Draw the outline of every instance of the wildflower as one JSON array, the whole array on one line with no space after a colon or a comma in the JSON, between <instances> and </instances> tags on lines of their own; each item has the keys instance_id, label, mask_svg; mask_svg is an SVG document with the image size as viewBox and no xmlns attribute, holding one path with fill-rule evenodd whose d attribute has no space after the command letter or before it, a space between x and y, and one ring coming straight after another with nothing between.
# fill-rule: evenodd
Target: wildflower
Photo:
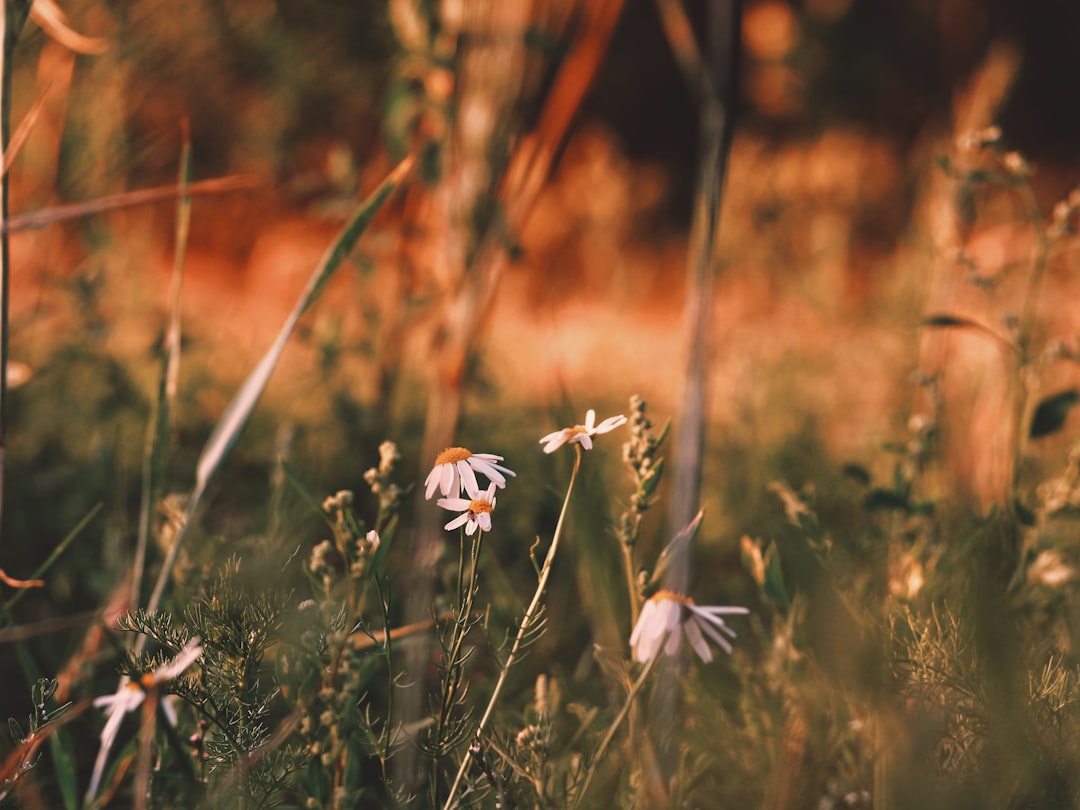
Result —
<instances>
[{"instance_id":1,"label":"wildflower","mask_svg":"<svg viewBox=\"0 0 1080 810\"><path fill-rule=\"evenodd\" d=\"M585 424L563 429L549 434L539 440L545 453L551 453L565 444L569 443L578 442L587 450L592 449L592 436L607 433L627 422L627 418L623 414L607 418L598 425L595 424L596 413L591 409L587 411Z\"/></svg>"},{"instance_id":2,"label":"wildflower","mask_svg":"<svg viewBox=\"0 0 1080 810\"><path fill-rule=\"evenodd\" d=\"M160 684L174 679L202 655L203 650L198 637L192 637L172 660L159 667L152 672L144 674L136 681L125 680L115 694L98 697L94 701L94 705L105 709L107 716L106 723L101 735L101 748L106 751L110 749L118 731L124 715L138 708L144 701L147 691ZM175 726L176 720L175 711L169 702L162 700L162 707L171 724Z\"/></svg>"},{"instance_id":3,"label":"wildflower","mask_svg":"<svg viewBox=\"0 0 1080 810\"><path fill-rule=\"evenodd\" d=\"M381 541L378 531L370 530L366 533L364 550L369 554L373 554L377 551Z\"/></svg>"},{"instance_id":4,"label":"wildflower","mask_svg":"<svg viewBox=\"0 0 1080 810\"><path fill-rule=\"evenodd\" d=\"M962 133L957 139L957 146L962 151L970 151L989 146L995 146L1000 143L1002 136L1002 131L1000 127L996 126L991 126L981 130Z\"/></svg>"},{"instance_id":5,"label":"wildflower","mask_svg":"<svg viewBox=\"0 0 1080 810\"><path fill-rule=\"evenodd\" d=\"M1031 172L1031 167L1020 153L1014 151L1008 153L1003 156L1002 161L1004 166L1009 173L1015 176L1028 176Z\"/></svg>"},{"instance_id":6,"label":"wildflower","mask_svg":"<svg viewBox=\"0 0 1080 810\"><path fill-rule=\"evenodd\" d=\"M1053 550L1042 550L1027 570L1027 580L1029 584L1040 584L1050 587L1059 587L1076 578L1077 573L1076 569L1066 563L1060 552Z\"/></svg>"},{"instance_id":7,"label":"wildflower","mask_svg":"<svg viewBox=\"0 0 1080 810\"><path fill-rule=\"evenodd\" d=\"M466 498L454 497L438 499L437 505L448 510L462 512L458 516L447 523L444 528L448 530L454 530L465 524L466 534L471 535L475 533L478 526L485 532L491 530L491 514L495 505L495 482L491 483L486 491L481 493L475 483L466 481L466 490L470 497Z\"/></svg>"},{"instance_id":8,"label":"wildflower","mask_svg":"<svg viewBox=\"0 0 1080 810\"><path fill-rule=\"evenodd\" d=\"M731 614L748 614L748 608L731 606L697 606L692 599L670 591L661 590L652 595L643 607L629 641L634 650L634 658L639 662L649 662L663 648L667 655L672 656L678 652L683 632L696 653L707 664L714 656L702 632L729 654L733 651L731 644L723 634L735 639L736 633L727 626L721 616Z\"/></svg>"},{"instance_id":9,"label":"wildflower","mask_svg":"<svg viewBox=\"0 0 1080 810\"><path fill-rule=\"evenodd\" d=\"M458 496L470 483L475 490L479 488L474 472L479 472L486 476L491 482L501 488L505 487L507 475L514 477L516 473L494 462L503 461L503 456L485 453L475 454L463 447L452 447L444 450L437 456L435 464L425 480L426 491L425 498L430 499L437 488L446 496Z\"/></svg>"}]
</instances>

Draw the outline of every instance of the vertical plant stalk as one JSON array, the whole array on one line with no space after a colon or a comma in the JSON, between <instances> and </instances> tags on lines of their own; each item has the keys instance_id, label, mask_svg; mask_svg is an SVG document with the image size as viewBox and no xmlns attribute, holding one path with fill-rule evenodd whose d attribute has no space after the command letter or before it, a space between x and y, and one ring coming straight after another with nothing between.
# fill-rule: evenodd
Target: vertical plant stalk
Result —
<instances>
[{"instance_id":1,"label":"vertical plant stalk","mask_svg":"<svg viewBox=\"0 0 1080 810\"><path fill-rule=\"evenodd\" d=\"M422 446L423 458L432 458L452 443L462 408L467 370L505 265L507 240L518 232L535 204L614 31L624 0L591 0L581 3L581 24L572 46L555 77L534 130L520 140L509 160L495 161L494 154L502 157L507 144L498 144L499 137L477 138L463 145L461 132L452 132L446 151L449 167L436 201L447 232L438 254L446 264L446 276L460 280L456 294L447 299L445 320L432 353L432 377ZM459 110L467 104L486 105L488 113L504 123L515 115L513 92L521 93L510 73L520 61L526 28L522 26L520 43L502 46L504 65L490 53L480 58L466 47L454 57L460 66L455 79L459 122L468 117ZM424 509L414 535L415 567L407 589L406 621L418 621L430 611L434 587L435 569L441 547L437 521ZM509 43L513 24L531 23L514 4L498 0L467 0L460 6L469 29L462 41L490 39ZM405 690L400 701L402 723L409 724L419 717L422 706L420 690ZM394 760L398 781L410 782L418 771L412 749L406 749ZM419 645L409 651L405 670L415 672L421 670L428 652ZM497 214L486 223L479 214L489 205ZM477 176L487 181L482 196L475 196ZM444 34L451 27L443 20ZM500 75L488 76L493 67Z\"/></svg>"},{"instance_id":2,"label":"vertical plant stalk","mask_svg":"<svg viewBox=\"0 0 1080 810\"><path fill-rule=\"evenodd\" d=\"M630 626L632 627L636 624L640 610L638 590L636 578L633 547L624 543L620 543L620 549L622 554L624 574L626 582L628 603L630 610Z\"/></svg>"},{"instance_id":3,"label":"vertical plant stalk","mask_svg":"<svg viewBox=\"0 0 1080 810\"><path fill-rule=\"evenodd\" d=\"M473 615L476 593L480 551L484 534L483 529L479 529L475 537L467 538L465 528L461 527L459 541L459 559L457 577L457 593L462 600L456 609L452 629L452 637L446 653L439 711L436 721L435 743L441 747L444 740L452 739L453 710L464 699L466 691L462 688L465 677L464 666L469 655L461 653L474 623ZM430 803L433 808L438 805L439 759L435 756L430 787ZM468 538L470 550L466 565L465 549Z\"/></svg>"},{"instance_id":4,"label":"vertical plant stalk","mask_svg":"<svg viewBox=\"0 0 1080 810\"><path fill-rule=\"evenodd\" d=\"M573 809L580 806L586 795L593 779L618 729L635 704L638 694L660 658L664 654L662 648L649 660L630 689L625 702L619 713L612 723L594 754L584 780L572 805Z\"/></svg>"},{"instance_id":5,"label":"vertical plant stalk","mask_svg":"<svg viewBox=\"0 0 1080 810\"><path fill-rule=\"evenodd\" d=\"M680 0L657 0L666 35L690 89L700 101L700 147L698 179L688 261L688 294L683 317L688 343L688 358L679 419L674 438L671 500L669 510L669 528L672 535L689 523L699 507L707 408L705 387L709 357L708 334L720 206L727 161L733 135L741 20L741 0L713 0L708 4L707 58L700 54ZM670 783L677 767L678 753L666 744L677 726L676 701L680 669L677 661L662 668L650 720L662 779ZM664 578L664 586L679 593L686 590L689 577L689 548L684 546L671 560Z\"/></svg>"},{"instance_id":6,"label":"vertical plant stalk","mask_svg":"<svg viewBox=\"0 0 1080 810\"><path fill-rule=\"evenodd\" d=\"M0 234L0 541L2 537L4 495L4 478L7 438L7 377L9 346L9 314L10 268L9 239L5 229ZM16 15L16 3L3 0L0 10L0 100L0 154L7 154L10 137L11 97L13 89L11 64L17 36ZM6 170L0 178L0 223L6 224L9 216L9 182Z\"/></svg>"},{"instance_id":7,"label":"vertical plant stalk","mask_svg":"<svg viewBox=\"0 0 1080 810\"><path fill-rule=\"evenodd\" d=\"M563 529L566 515L582 459L582 450L580 445L575 443L575 460L571 477L549 549L539 575L537 588L524 614L508 656L500 669L500 673L488 703L477 727L475 739L480 739L494 711L511 668L516 661L524 639L535 621L553 566ZM463 757L447 798L443 806L445 810L450 810L462 780L472 760L467 752Z\"/></svg>"},{"instance_id":8,"label":"vertical plant stalk","mask_svg":"<svg viewBox=\"0 0 1080 810\"><path fill-rule=\"evenodd\" d=\"M689 352L679 420L674 439L669 528L672 535L691 522L699 507L707 413L706 384L710 357L709 336L715 256L722 191L734 131L742 12L742 0L711 0L707 7L706 58L702 58L694 49L694 39L680 0L657 0L665 31L686 79L700 101L700 157L688 264L689 290L684 316ZM679 676L678 662L662 668L650 720L663 777L669 783L677 767L678 752L665 744L678 725L675 710ZM685 592L689 576L689 551L685 548L672 562L665 578L665 587L677 592Z\"/></svg>"},{"instance_id":9,"label":"vertical plant stalk","mask_svg":"<svg viewBox=\"0 0 1080 810\"><path fill-rule=\"evenodd\" d=\"M139 604L146 550L151 529L153 507L161 488L172 421L171 416L178 386L182 332L181 327L181 296L184 265L190 225L191 197L186 193L191 179L191 151L189 127L186 119L183 124L181 160L178 175L178 185L182 195L177 204L173 271L170 293L170 315L166 331L162 369L157 395L147 430L146 444L144 452L138 534L131 578L131 605Z\"/></svg>"},{"instance_id":10,"label":"vertical plant stalk","mask_svg":"<svg viewBox=\"0 0 1080 810\"><path fill-rule=\"evenodd\" d=\"M701 149L688 265L689 291L683 318L687 334L689 354L682 396L681 415L674 439L674 453L669 528L672 535L688 524L698 510L707 407L705 386L710 358L708 332L711 316L712 291L721 198L734 129L741 20L741 0L714 0L709 4L708 65L694 49L694 39L679 0L657 0L666 33L688 83L700 101ZM671 566L667 586L680 592L685 589L689 561L684 560Z\"/></svg>"},{"instance_id":11,"label":"vertical plant stalk","mask_svg":"<svg viewBox=\"0 0 1080 810\"><path fill-rule=\"evenodd\" d=\"M2 544L6 461L8 393L7 373L9 360L10 268L9 240L6 225L9 218L9 175L5 170L0 178L0 226L0 259L0 544ZM13 88L13 56L18 37L30 11L32 0L2 0L0 7L0 154L7 156L9 148L11 111Z\"/></svg>"},{"instance_id":12,"label":"vertical plant stalk","mask_svg":"<svg viewBox=\"0 0 1080 810\"><path fill-rule=\"evenodd\" d=\"M9 315L10 269L9 240L6 230L0 233L0 541L2 537L7 437L7 377L9 346ZM3 0L0 12L0 79L0 153L5 155L9 144L12 84L11 65L16 37L12 31L13 13L12 3ZM8 175L5 171L0 179L0 222L7 224L9 213L9 184Z\"/></svg>"},{"instance_id":13,"label":"vertical plant stalk","mask_svg":"<svg viewBox=\"0 0 1080 810\"><path fill-rule=\"evenodd\" d=\"M1010 490L1008 494L1010 507L1019 497L1020 475L1030 436L1031 423L1039 393L1034 381L1029 382L1024 376L1032 357L1031 347L1035 336L1037 306L1043 278L1048 262L1051 243L1035 192L1029 180L1021 186L1021 193L1035 236L1030 256L1028 274L1017 324L1016 341L1020 351L1006 358L1006 362L1011 363L1011 373L1009 383L1013 390L1013 453L1011 474L1009 478Z\"/></svg>"}]
</instances>

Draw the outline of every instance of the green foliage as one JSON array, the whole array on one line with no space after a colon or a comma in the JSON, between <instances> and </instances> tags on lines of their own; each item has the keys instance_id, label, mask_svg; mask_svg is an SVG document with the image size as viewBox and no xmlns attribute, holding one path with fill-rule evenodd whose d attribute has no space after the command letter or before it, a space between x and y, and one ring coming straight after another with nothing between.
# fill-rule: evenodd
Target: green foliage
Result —
<instances>
[{"instance_id":1,"label":"green foliage","mask_svg":"<svg viewBox=\"0 0 1080 810\"><path fill-rule=\"evenodd\" d=\"M1046 398L1038 403L1032 416L1029 434L1031 438L1040 438L1059 431L1063 428L1070 411L1080 398L1080 393L1075 389L1068 389Z\"/></svg>"}]
</instances>

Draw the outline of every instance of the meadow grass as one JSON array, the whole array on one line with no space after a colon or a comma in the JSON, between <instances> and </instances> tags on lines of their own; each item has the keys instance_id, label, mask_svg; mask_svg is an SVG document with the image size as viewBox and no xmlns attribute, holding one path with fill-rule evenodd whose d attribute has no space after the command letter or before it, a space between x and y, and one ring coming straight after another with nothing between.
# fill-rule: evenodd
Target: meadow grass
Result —
<instances>
[{"instance_id":1,"label":"meadow grass","mask_svg":"<svg viewBox=\"0 0 1080 810\"><path fill-rule=\"evenodd\" d=\"M711 347L698 345L689 428L656 408L654 394L675 411L670 391L624 390L613 349L603 350L557 406L501 388L483 326L499 304L509 235L522 230L589 71L552 82L558 102L540 116L541 143L507 129L461 132L446 108L445 65L461 41L409 3L392 3L413 127L402 129L405 159L373 180L310 270L307 284L242 374L215 375L214 352L242 354L236 345L211 345L182 318L197 156L184 145L178 179L170 290L150 359L116 350L115 301L134 294L123 282L86 272L65 287L70 342L59 341L33 380L10 391L0 639L10 739L0 766L0 801L28 807L701 807L840 808L1075 807L1080 800L1080 674L1073 651L1080 451L1069 447L1069 415L1079 396L1063 369L1080 361L1076 338L1059 330L1080 193L1043 209L1027 163L995 128L964 134L937 169L972 226L1009 218L1024 234L1020 261L992 265L963 250L934 257L951 270L913 311L893 302L908 374L889 367L906 404L889 401L889 438L853 461L834 449L856 405L834 399L805 405L797 361L784 356L761 371L761 387L732 385L720 420L704 405ZM499 120L540 84L522 35L459 64L457 103ZM393 229L402 253L436 267L423 294L376 298L391 271L357 272L352 287L335 278L366 243ZM832 330L811 338L806 362L837 363L851 391L871 388ZM648 311L663 304L648 292L617 338L638 363L650 356ZM667 473L682 461L668 434L700 442L694 513L685 516L686 487ZM593 67L618 13L613 3L573 40ZM711 270L719 191L711 175L706 233L691 268ZM492 9L470 34L524 23ZM691 307L684 328L705 343L709 317ZM349 379L361 367L378 396L360 397ZM344 320L358 308L370 314L358 340ZM402 198L402 223L379 219ZM409 369L409 339L428 347ZM699 277L698 304L714 295ZM904 269L930 277L911 255ZM684 70L703 69L684 52Z\"/></svg>"}]
</instances>

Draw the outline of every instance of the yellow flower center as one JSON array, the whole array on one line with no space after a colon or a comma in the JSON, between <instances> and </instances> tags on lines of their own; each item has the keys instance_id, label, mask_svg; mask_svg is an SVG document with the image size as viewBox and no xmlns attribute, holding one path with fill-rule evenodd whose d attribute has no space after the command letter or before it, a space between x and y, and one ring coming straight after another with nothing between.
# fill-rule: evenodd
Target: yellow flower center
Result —
<instances>
[{"instance_id":1,"label":"yellow flower center","mask_svg":"<svg viewBox=\"0 0 1080 810\"><path fill-rule=\"evenodd\" d=\"M468 449L460 447L450 447L443 450L437 457L435 461L435 466L454 463L466 460L473 455Z\"/></svg>"},{"instance_id":2,"label":"yellow flower center","mask_svg":"<svg viewBox=\"0 0 1080 810\"><path fill-rule=\"evenodd\" d=\"M146 673L141 675L137 684L133 683L128 684L129 688L139 688L148 689L156 684L154 673Z\"/></svg>"},{"instance_id":3,"label":"yellow flower center","mask_svg":"<svg viewBox=\"0 0 1080 810\"><path fill-rule=\"evenodd\" d=\"M650 601L660 601L666 599L678 602L682 604L691 605L695 604L694 599L672 591L662 589L657 591L650 597Z\"/></svg>"},{"instance_id":4,"label":"yellow flower center","mask_svg":"<svg viewBox=\"0 0 1080 810\"><path fill-rule=\"evenodd\" d=\"M566 429L567 433L572 435L587 434L588 432L587 428L581 425L579 425Z\"/></svg>"},{"instance_id":5,"label":"yellow flower center","mask_svg":"<svg viewBox=\"0 0 1080 810\"><path fill-rule=\"evenodd\" d=\"M477 515L483 513L489 513L493 512L493 506L486 500L472 500L469 505L468 510L472 514Z\"/></svg>"}]
</instances>

